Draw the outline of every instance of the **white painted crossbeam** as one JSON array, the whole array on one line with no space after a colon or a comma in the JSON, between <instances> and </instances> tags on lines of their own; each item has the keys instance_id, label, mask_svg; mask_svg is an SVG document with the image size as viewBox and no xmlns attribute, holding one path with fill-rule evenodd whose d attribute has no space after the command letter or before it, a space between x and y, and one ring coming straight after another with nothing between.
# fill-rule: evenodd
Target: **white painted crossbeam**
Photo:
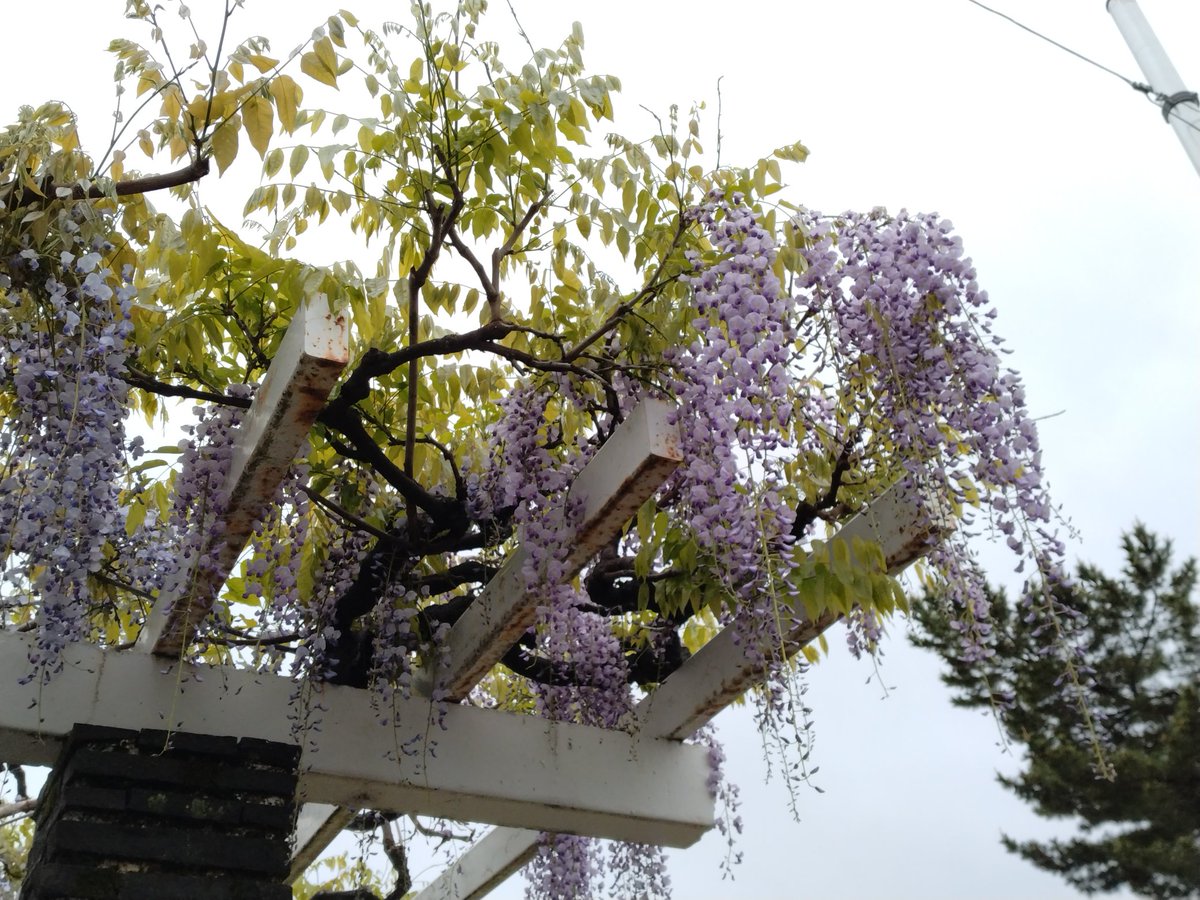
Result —
<instances>
[{"instance_id":1,"label":"white painted crossbeam","mask_svg":"<svg viewBox=\"0 0 1200 900\"><path fill-rule=\"evenodd\" d=\"M295 882L326 848L354 819L356 810L324 803L305 803L300 806L293 836L293 851L289 864L288 884Z\"/></svg>"},{"instance_id":2,"label":"white painted crossbeam","mask_svg":"<svg viewBox=\"0 0 1200 900\"><path fill-rule=\"evenodd\" d=\"M64 650L65 669L47 685L19 685L36 636L0 632L0 683L8 685L0 712L0 758L8 763L53 764L63 740L77 722L131 729L162 729L295 743L294 722L304 722L299 792L304 801L347 807L402 811L420 815L680 846L694 844L713 824L713 804L706 787L708 768L703 749L601 729L464 706L440 709L424 699L396 699L387 711L392 724L383 727L371 691L328 685L315 694L308 710L296 708L296 684L288 678L255 672L168 663L150 654L101 650L85 643Z\"/></svg>"},{"instance_id":3,"label":"white painted crossbeam","mask_svg":"<svg viewBox=\"0 0 1200 900\"><path fill-rule=\"evenodd\" d=\"M730 627L725 628L639 704L636 711L642 736L683 740L691 735L763 677L761 668L747 660ZM894 487L880 496L838 531L831 541L843 540L852 546L856 538L875 540L883 551L888 571L895 574L926 553L932 536L950 527L938 504L923 495ZM483 897L530 860L537 850L537 833L499 826L470 848L418 895L415 900L476 900ZM827 613L814 621L799 619L785 637L784 650L792 656L840 618L836 613Z\"/></svg>"},{"instance_id":4,"label":"white painted crossbeam","mask_svg":"<svg viewBox=\"0 0 1200 900\"><path fill-rule=\"evenodd\" d=\"M645 735L683 740L696 732L723 709L763 679L763 665L749 658L738 641L736 622L722 630L650 694L636 708L639 725ZM928 552L932 538L947 526L943 518L932 513L937 507L913 489L906 490L897 484L883 494L838 530L828 543L845 542L852 558L855 540L872 540L881 547L889 573L895 574ZM840 618L837 613L827 613L814 620L798 615L782 637L782 649L791 657Z\"/></svg>"},{"instance_id":5,"label":"white painted crossbeam","mask_svg":"<svg viewBox=\"0 0 1200 900\"><path fill-rule=\"evenodd\" d=\"M476 842L436 879L417 894L415 900L476 900L487 895L532 859L537 849L541 832L526 829L499 827L493 829Z\"/></svg>"},{"instance_id":6,"label":"white painted crossbeam","mask_svg":"<svg viewBox=\"0 0 1200 900\"><path fill-rule=\"evenodd\" d=\"M205 551L217 563L210 568L181 568L162 589L139 640L157 655L177 657L194 637L197 627L211 609L217 595L292 463L347 361L347 327L345 315L330 310L322 296L298 308L252 404L238 430L230 472L223 492L228 502L216 535Z\"/></svg>"},{"instance_id":7,"label":"white painted crossbeam","mask_svg":"<svg viewBox=\"0 0 1200 900\"><path fill-rule=\"evenodd\" d=\"M680 462L677 427L671 422L673 405L657 400L642 401L577 476L570 490L568 501L583 502L582 522L570 544L567 577L573 577L602 547L609 543ZM528 556L524 548L518 548L449 632L437 674L438 686L448 700L455 701L464 698L533 623L540 597L527 589L524 569Z\"/></svg>"}]
</instances>

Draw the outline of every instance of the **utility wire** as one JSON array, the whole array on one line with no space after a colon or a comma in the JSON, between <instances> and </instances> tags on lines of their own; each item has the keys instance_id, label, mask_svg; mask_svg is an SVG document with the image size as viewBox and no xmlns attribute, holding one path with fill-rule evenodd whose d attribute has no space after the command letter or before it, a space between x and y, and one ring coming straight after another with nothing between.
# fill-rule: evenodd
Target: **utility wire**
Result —
<instances>
[{"instance_id":1,"label":"utility wire","mask_svg":"<svg viewBox=\"0 0 1200 900\"><path fill-rule=\"evenodd\" d=\"M1117 78L1135 90L1143 94L1153 103L1161 109L1163 105L1169 98L1145 83L1135 81L1116 71L1057 41L1012 17L977 0L967 0L972 4L1007 21L1040 39ZM1180 116L1172 108L1169 112L1170 117L1199 132L1200 128L1194 123Z\"/></svg>"},{"instance_id":2,"label":"utility wire","mask_svg":"<svg viewBox=\"0 0 1200 900\"><path fill-rule=\"evenodd\" d=\"M1144 89L1149 90L1149 86L1134 81L1114 70L1080 53L1024 24L1012 17L991 7L977 0L967 0L971 3L999 17L1089 64L1121 80L1134 89L1142 91Z\"/></svg>"}]
</instances>

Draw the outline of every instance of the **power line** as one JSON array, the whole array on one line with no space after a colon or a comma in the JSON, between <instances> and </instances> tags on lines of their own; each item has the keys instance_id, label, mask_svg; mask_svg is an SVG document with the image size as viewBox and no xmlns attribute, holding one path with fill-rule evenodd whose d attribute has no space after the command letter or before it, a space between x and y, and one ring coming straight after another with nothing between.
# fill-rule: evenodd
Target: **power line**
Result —
<instances>
[{"instance_id":1,"label":"power line","mask_svg":"<svg viewBox=\"0 0 1200 900\"><path fill-rule=\"evenodd\" d=\"M1151 85L1135 81L1116 71L1063 44L1012 17L977 0L967 1L986 11L1003 19L1061 50L1117 78L1135 90L1143 94L1153 103L1161 109L1166 101L1170 98L1154 89ZM1178 115L1172 108L1167 112L1170 117L1186 125L1194 131L1200 132L1200 126Z\"/></svg>"},{"instance_id":2,"label":"power line","mask_svg":"<svg viewBox=\"0 0 1200 900\"><path fill-rule=\"evenodd\" d=\"M1134 81L1118 72L1051 38L1031 27L1006 14L986 5L978 0L967 0L971 3L999 17L1089 64L1121 80L1134 89L1145 92L1149 90L1149 86Z\"/></svg>"}]
</instances>

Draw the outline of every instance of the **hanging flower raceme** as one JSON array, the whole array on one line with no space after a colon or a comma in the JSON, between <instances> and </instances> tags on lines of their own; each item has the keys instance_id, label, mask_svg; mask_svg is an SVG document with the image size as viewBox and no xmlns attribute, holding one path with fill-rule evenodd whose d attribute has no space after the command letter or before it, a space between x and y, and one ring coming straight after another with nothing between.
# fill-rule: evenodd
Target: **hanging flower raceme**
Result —
<instances>
[{"instance_id":1,"label":"hanging flower raceme","mask_svg":"<svg viewBox=\"0 0 1200 900\"><path fill-rule=\"evenodd\" d=\"M664 357L677 373L671 386L678 401L681 451L685 462L678 475L683 516L701 548L716 562L717 573L736 602L752 606L763 601L763 551L789 535L795 512L783 500L767 466L756 484L751 483L751 467L781 449L794 404L787 367L792 348L791 305L774 272L776 249L772 235L761 227L739 194L728 199L716 191L690 215L706 230L718 257L714 263L693 252L693 273L684 279L693 289L695 339L685 347L668 350Z\"/></svg>"},{"instance_id":2,"label":"hanging flower raceme","mask_svg":"<svg viewBox=\"0 0 1200 900\"><path fill-rule=\"evenodd\" d=\"M901 461L909 479L950 500L964 511L962 526L929 555L962 612L959 625L966 659L989 654L990 623L982 576L965 542L972 524L971 509L981 505L990 525L1019 557L1018 572L1031 560L1035 566L1024 587L1024 602L1032 619L1042 621L1049 653L1057 654L1066 669L1068 686L1079 692L1083 673L1070 637L1075 612L1062 605L1051 588L1064 581L1064 545L1054 529L1054 512L1046 491L1035 422L1027 410L1020 374L1000 362L1004 343L991 330L995 314L950 223L934 215L889 214L879 210L829 217L806 211L798 222L808 236L804 254L808 267L799 281L812 314L806 340L829 345L840 373L863 391L862 405Z\"/></svg>"},{"instance_id":3,"label":"hanging flower raceme","mask_svg":"<svg viewBox=\"0 0 1200 900\"><path fill-rule=\"evenodd\" d=\"M90 579L104 567L106 546L124 536L124 514L120 506L118 482L127 456L141 453L140 440L127 442L124 427L129 392L123 378L131 325L129 317L134 290L102 265L106 246L85 244L77 220L65 209L58 213L60 248L51 256L27 247L0 274L0 379L13 400L6 416L3 480L0 484L0 575L13 595L37 598L37 641L32 656L33 676L45 680L62 668L61 653L66 646L89 635Z\"/></svg>"},{"instance_id":4,"label":"hanging flower raceme","mask_svg":"<svg viewBox=\"0 0 1200 900\"><path fill-rule=\"evenodd\" d=\"M306 636L292 658L293 676L300 680L329 681L333 674L330 650L336 646L341 634L335 623L337 602L350 590L369 552L371 538L366 532L339 528L328 541L324 555L313 579L313 591L300 595L299 614L305 624L302 630Z\"/></svg>"},{"instance_id":5,"label":"hanging flower raceme","mask_svg":"<svg viewBox=\"0 0 1200 900\"><path fill-rule=\"evenodd\" d=\"M235 435L245 410L234 406L211 404L193 407L198 424L182 426L186 436L180 443L180 470L175 480L173 502L168 522L170 539L178 549L176 567L193 577L201 573L216 571L221 563L208 550L221 535L224 515L230 498L224 493L233 458ZM254 388L248 385L231 385L227 392L232 396L245 399L252 396Z\"/></svg>"},{"instance_id":6,"label":"hanging flower raceme","mask_svg":"<svg viewBox=\"0 0 1200 900\"><path fill-rule=\"evenodd\" d=\"M515 388L502 404L502 415L491 431L497 449L487 478L470 480L472 509L488 514L509 507L528 557L524 573L527 584L543 599L538 612L536 651L561 678L550 684L533 684L538 714L551 719L614 728L633 710L624 651L607 618L586 609L588 598L570 582L566 564L580 510L568 501L567 489L593 450L581 442L556 455L548 449L553 427L545 418L551 387L528 384ZM550 900L596 896L602 889L601 845L595 840L578 836L544 834L537 855L527 870L529 897ZM665 896L664 865L661 848L622 844L612 851L626 861L626 876L616 888L618 896L633 896L626 882L662 889L646 896ZM569 402L575 394L561 385L553 389Z\"/></svg>"},{"instance_id":7,"label":"hanging flower raceme","mask_svg":"<svg viewBox=\"0 0 1200 900\"><path fill-rule=\"evenodd\" d=\"M304 489L308 481L309 467L306 461L309 449L306 443L280 483L273 498L251 536L251 555L244 568L245 580L242 599L263 605L256 624L260 632L279 634L304 633L306 621L299 580L304 546L308 538L310 500ZM269 646L265 648L265 664L275 671L284 661L284 653Z\"/></svg>"}]
</instances>

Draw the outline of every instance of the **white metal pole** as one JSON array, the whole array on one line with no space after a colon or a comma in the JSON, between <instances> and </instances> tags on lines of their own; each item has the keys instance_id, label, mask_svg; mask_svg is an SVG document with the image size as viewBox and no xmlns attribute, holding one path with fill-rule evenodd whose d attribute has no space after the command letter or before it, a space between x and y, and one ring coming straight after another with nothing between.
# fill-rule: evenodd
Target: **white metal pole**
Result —
<instances>
[{"instance_id":1,"label":"white metal pole","mask_svg":"<svg viewBox=\"0 0 1200 900\"><path fill-rule=\"evenodd\" d=\"M1186 90L1180 77L1135 0L1106 0L1106 6L1153 90L1167 98L1163 103L1163 114L1175 131L1198 174L1200 174L1200 107L1195 93Z\"/></svg>"}]
</instances>

